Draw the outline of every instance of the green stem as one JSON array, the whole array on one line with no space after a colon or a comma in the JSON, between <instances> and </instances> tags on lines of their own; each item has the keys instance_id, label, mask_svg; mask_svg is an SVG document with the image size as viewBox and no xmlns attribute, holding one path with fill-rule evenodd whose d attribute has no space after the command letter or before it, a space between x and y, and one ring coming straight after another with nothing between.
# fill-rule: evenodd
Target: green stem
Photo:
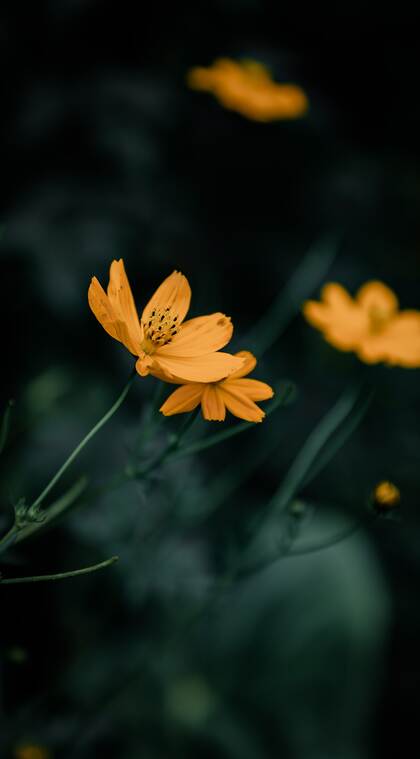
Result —
<instances>
[{"instance_id":1,"label":"green stem","mask_svg":"<svg viewBox=\"0 0 420 759\"><path fill-rule=\"evenodd\" d=\"M364 526L366 520L362 519L351 525L324 542L304 547L291 551L287 549L279 552L269 557L265 557L258 562L249 567L245 567L237 572L237 577L243 579L264 569L282 559L300 556L309 555L334 546L355 534Z\"/></svg>"},{"instance_id":2,"label":"green stem","mask_svg":"<svg viewBox=\"0 0 420 759\"><path fill-rule=\"evenodd\" d=\"M4 579L0 577L0 584L7 585L24 583L41 582L65 579L87 574L94 572L112 565L118 561L119 557L117 556L110 557L111 558L94 565L89 566L81 569L62 573L34 576L30 576L17 578L6 578Z\"/></svg>"},{"instance_id":3,"label":"green stem","mask_svg":"<svg viewBox=\"0 0 420 759\"><path fill-rule=\"evenodd\" d=\"M303 302L324 279L337 253L338 245L337 236L331 235L313 244L303 258L285 286L259 321L254 326L246 339L246 345L257 352L260 358L277 341L294 317L300 312Z\"/></svg>"},{"instance_id":4,"label":"green stem","mask_svg":"<svg viewBox=\"0 0 420 759\"><path fill-rule=\"evenodd\" d=\"M31 509L37 509L67 469L79 454L85 446L113 415L119 408L125 399L128 393L136 373L134 368L128 382L115 403L90 431L73 451L50 481L45 488L32 505Z\"/></svg>"},{"instance_id":5,"label":"green stem","mask_svg":"<svg viewBox=\"0 0 420 759\"><path fill-rule=\"evenodd\" d=\"M181 424L178 432L170 438L169 442L162 452L146 466L142 468L129 466L102 486L88 490L81 501L85 502L119 487L131 479L142 479L146 477L167 459L171 459L190 454L210 447L230 437L255 426L254 424L246 422L231 427L204 440L182 447L181 442L197 418L200 410L196 410ZM62 496L44 512L45 519L41 522L32 522L18 531L13 527L0 541L0 553L7 549L12 541L20 542L48 524L73 504L87 487L87 479L83 477L79 480ZM39 506L65 470L91 438L120 406L126 396L133 378L132 376L115 404L90 432L78 446L38 498L31 508ZM283 382L276 390L276 396L267 409L267 417L280 407L287 405L295 398L295 386L291 383Z\"/></svg>"},{"instance_id":6,"label":"green stem","mask_svg":"<svg viewBox=\"0 0 420 759\"><path fill-rule=\"evenodd\" d=\"M251 422L242 422L209 436L209 437L191 444L191 445L183 447L171 454L171 458L176 458L197 453L209 448L224 441L229 438L249 429L255 428L255 423ZM274 399L268 407L266 411L266 417L267 417L282 406L286 406L293 401L296 390L295 386L291 383L283 383L276 391Z\"/></svg>"},{"instance_id":7,"label":"green stem","mask_svg":"<svg viewBox=\"0 0 420 759\"><path fill-rule=\"evenodd\" d=\"M146 467L135 469L131 476L141 480L153 471L179 448L182 439L198 417L199 409L194 410L181 425L178 432L172 435L167 445L156 458L151 461ZM130 468L127 473L131 475Z\"/></svg>"},{"instance_id":8,"label":"green stem","mask_svg":"<svg viewBox=\"0 0 420 759\"><path fill-rule=\"evenodd\" d=\"M10 529L0 540L0 553L4 552L15 539L18 532L18 529L15 523Z\"/></svg>"},{"instance_id":9,"label":"green stem","mask_svg":"<svg viewBox=\"0 0 420 759\"><path fill-rule=\"evenodd\" d=\"M295 458L282 483L265 509L261 511L259 519L260 524L265 521L267 514L283 512L292 499L302 486L316 460L334 433L347 418L354 409L359 398L361 390L360 386L355 386L344 392L334 406L326 414L312 431ZM329 450L329 456L323 457L322 466L326 465L337 448ZM359 423L368 406L367 402L363 407L363 414L357 416L357 423ZM340 438L340 445L343 445L348 436L343 434ZM350 432L354 431L355 425L350 425ZM320 466L315 472L320 472Z\"/></svg>"},{"instance_id":10,"label":"green stem","mask_svg":"<svg viewBox=\"0 0 420 759\"><path fill-rule=\"evenodd\" d=\"M6 444L10 426L10 422L11 410L14 404L14 400L9 400L4 413L0 433L0 454L2 454Z\"/></svg>"},{"instance_id":11,"label":"green stem","mask_svg":"<svg viewBox=\"0 0 420 759\"><path fill-rule=\"evenodd\" d=\"M45 518L41 521L30 522L30 523L18 530L16 537L16 544L37 532L39 529L43 529L47 524L69 508L79 497L86 489L88 484L88 479L83 476L78 480L62 495L47 508L43 513Z\"/></svg>"}]
</instances>

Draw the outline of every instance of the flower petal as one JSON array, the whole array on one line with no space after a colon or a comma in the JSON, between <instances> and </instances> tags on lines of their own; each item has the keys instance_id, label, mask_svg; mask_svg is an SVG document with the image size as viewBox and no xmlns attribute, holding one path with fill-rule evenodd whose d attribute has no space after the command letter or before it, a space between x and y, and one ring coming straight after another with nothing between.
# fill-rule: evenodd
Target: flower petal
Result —
<instances>
[{"instance_id":1,"label":"flower petal","mask_svg":"<svg viewBox=\"0 0 420 759\"><path fill-rule=\"evenodd\" d=\"M187 278L179 272L175 271L168 277L167 277L157 289L152 297L144 308L141 321L144 322L149 320L151 312L155 309L161 309L170 308L174 314L178 316L178 325L183 321L190 307L191 295L191 291Z\"/></svg>"},{"instance_id":2,"label":"flower petal","mask_svg":"<svg viewBox=\"0 0 420 759\"><path fill-rule=\"evenodd\" d=\"M228 375L237 370L242 366L242 359L223 352L217 352L211 353L205 356L195 356L190 358L174 356L162 356L158 350L153 356L154 363L156 370L169 375L171 379L177 379L181 382L214 382L226 378Z\"/></svg>"},{"instance_id":3,"label":"flower petal","mask_svg":"<svg viewBox=\"0 0 420 759\"><path fill-rule=\"evenodd\" d=\"M232 80L237 80L242 78L242 73L240 65L231 59L222 58L217 60L209 67L195 67L190 70L187 76L187 84L193 89L212 92L219 95L224 89L227 83Z\"/></svg>"},{"instance_id":4,"label":"flower petal","mask_svg":"<svg viewBox=\"0 0 420 759\"><path fill-rule=\"evenodd\" d=\"M328 283L322 288L321 295L321 299L330 307L336 311L341 312L346 312L354 306L354 302L352 298L344 287L337 283Z\"/></svg>"},{"instance_id":5,"label":"flower petal","mask_svg":"<svg viewBox=\"0 0 420 759\"><path fill-rule=\"evenodd\" d=\"M204 386L204 390L202 394L201 403L203 418L210 421L224 421L226 414L226 409L220 389L217 385L209 384Z\"/></svg>"},{"instance_id":6,"label":"flower petal","mask_svg":"<svg viewBox=\"0 0 420 759\"><path fill-rule=\"evenodd\" d=\"M377 310L389 316L397 312L399 306L397 297L392 290L383 283L379 281L370 281L360 288L356 296L356 300L366 312L371 312Z\"/></svg>"},{"instance_id":7,"label":"flower petal","mask_svg":"<svg viewBox=\"0 0 420 759\"><path fill-rule=\"evenodd\" d=\"M188 72L187 81L188 86L192 89L206 91L212 91L215 84L215 78L212 71L203 67L194 67Z\"/></svg>"},{"instance_id":8,"label":"flower petal","mask_svg":"<svg viewBox=\"0 0 420 759\"><path fill-rule=\"evenodd\" d=\"M181 356L185 357L198 356L202 356L218 350L226 345L232 337L233 327L230 317L218 312L210 315L198 317L187 321L181 327L179 333L174 336L171 342L157 349L156 353L160 356Z\"/></svg>"},{"instance_id":9,"label":"flower petal","mask_svg":"<svg viewBox=\"0 0 420 759\"><path fill-rule=\"evenodd\" d=\"M116 318L109 300L102 287L96 277L93 277L88 291L88 301L91 309L97 319L109 335L115 339L121 341L116 325Z\"/></svg>"},{"instance_id":10,"label":"flower petal","mask_svg":"<svg viewBox=\"0 0 420 759\"><path fill-rule=\"evenodd\" d=\"M412 310L406 310L396 315L381 333L372 335L364 340L358 351L359 358L366 363L375 363L382 362L407 368L413 368L420 367L420 312Z\"/></svg>"},{"instance_id":11,"label":"flower petal","mask_svg":"<svg viewBox=\"0 0 420 759\"><path fill-rule=\"evenodd\" d=\"M229 411L237 417L250 422L261 422L265 415L265 413L251 400L247 396L247 395L239 391L236 387L232 389L223 385L219 385L219 391L225 404Z\"/></svg>"},{"instance_id":12,"label":"flower petal","mask_svg":"<svg viewBox=\"0 0 420 759\"><path fill-rule=\"evenodd\" d=\"M322 290L322 302L308 301L303 305L303 313L308 322L323 332L325 339L338 349L345 351L355 350L369 331L370 324L368 313L357 304L353 300L343 287L335 283L328 283Z\"/></svg>"},{"instance_id":13,"label":"flower petal","mask_svg":"<svg viewBox=\"0 0 420 759\"><path fill-rule=\"evenodd\" d=\"M321 295L321 302L313 301L305 301L303 308L303 312L305 317L311 324L319 329L326 329L332 322L349 323L356 309L354 301L345 289L340 285L336 283L328 283L322 288Z\"/></svg>"},{"instance_id":14,"label":"flower petal","mask_svg":"<svg viewBox=\"0 0 420 759\"><path fill-rule=\"evenodd\" d=\"M150 374L153 366L153 359L142 351L137 361L135 366L137 373L141 376L146 376Z\"/></svg>"},{"instance_id":15,"label":"flower petal","mask_svg":"<svg viewBox=\"0 0 420 759\"><path fill-rule=\"evenodd\" d=\"M374 364L386 361L382 337L371 335L372 336L367 336L356 350L357 355L362 362L369 364Z\"/></svg>"},{"instance_id":16,"label":"flower petal","mask_svg":"<svg viewBox=\"0 0 420 759\"><path fill-rule=\"evenodd\" d=\"M356 350L368 333L368 329L365 321L359 312L356 312L351 322L346 324L341 323L333 324L323 331L324 338L332 345L338 349L345 352Z\"/></svg>"},{"instance_id":17,"label":"flower petal","mask_svg":"<svg viewBox=\"0 0 420 759\"><path fill-rule=\"evenodd\" d=\"M233 380L231 375L220 385L229 391L233 392L237 391L246 396L253 401L259 401L266 400L274 396L274 392L268 384L254 379L247 379L241 378Z\"/></svg>"},{"instance_id":18,"label":"flower petal","mask_svg":"<svg viewBox=\"0 0 420 759\"><path fill-rule=\"evenodd\" d=\"M245 359L243 365L241 369L229 375L229 379L235 379L243 377L249 374L256 367L257 361L254 355L249 351L243 350L245 351L240 351L235 354L237 357Z\"/></svg>"},{"instance_id":19,"label":"flower petal","mask_svg":"<svg viewBox=\"0 0 420 759\"><path fill-rule=\"evenodd\" d=\"M308 108L308 99L301 88L293 84L278 84L272 80L270 72L263 64L253 60L248 60L237 62L230 59L218 59L210 68L195 68L190 71L188 77L188 85L194 89L212 92L225 107L237 111L248 118L263 122L283 118L293 118L303 115Z\"/></svg>"},{"instance_id":20,"label":"flower petal","mask_svg":"<svg viewBox=\"0 0 420 759\"><path fill-rule=\"evenodd\" d=\"M117 328L121 340L131 353L135 355L139 354L142 337L142 332L136 308L122 258L118 261L114 260L111 265L110 270L110 278L107 290L108 297L117 321Z\"/></svg>"},{"instance_id":21,"label":"flower petal","mask_svg":"<svg viewBox=\"0 0 420 759\"><path fill-rule=\"evenodd\" d=\"M149 373L154 377L168 384L174 384L178 385L183 384L190 384L188 381L177 378L172 374L169 374L160 367L155 365L152 358L152 361Z\"/></svg>"},{"instance_id":22,"label":"flower petal","mask_svg":"<svg viewBox=\"0 0 420 759\"><path fill-rule=\"evenodd\" d=\"M235 91L229 90L219 93L219 98L224 105L239 111L243 115L250 119L263 122L281 119L293 119L304 115L308 108L308 99L300 87L293 85L277 85L269 81L262 86L252 87L252 83L242 83Z\"/></svg>"},{"instance_id":23,"label":"flower petal","mask_svg":"<svg viewBox=\"0 0 420 759\"><path fill-rule=\"evenodd\" d=\"M325 304L316 301L308 300L303 304L302 311L305 318L311 325L320 330L323 330L327 328L331 320L331 310Z\"/></svg>"},{"instance_id":24,"label":"flower petal","mask_svg":"<svg viewBox=\"0 0 420 759\"><path fill-rule=\"evenodd\" d=\"M189 412L195 409L199 404L203 394L203 390L205 386L199 383L189 383L178 388L169 396L159 410L166 416L169 416L180 413Z\"/></svg>"}]
</instances>

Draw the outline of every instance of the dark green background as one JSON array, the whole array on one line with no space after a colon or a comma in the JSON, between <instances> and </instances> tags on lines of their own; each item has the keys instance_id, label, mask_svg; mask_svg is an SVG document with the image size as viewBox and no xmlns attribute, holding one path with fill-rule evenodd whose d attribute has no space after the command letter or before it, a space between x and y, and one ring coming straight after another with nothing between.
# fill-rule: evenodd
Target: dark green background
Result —
<instances>
[{"instance_id":1,"label":"dark green background","mask_svg":"<svg viewBox=\"0 0 420 759\"><path fill-rule=\"evenodd\" d=\"M368 279L381 279L394 288L404 308L420 308L420 289L418 44L410 35L417 17L368 18L358 6L315 24L298 5L293 11L255 0L137 7L94 0L3 3L0 13L1 104L1 216L2 402L16 399L8 448L2 458L1 522L5 531L19 496L34 499L71 449L117 397L131 369L131 357L100 328L87 306L87 288L92 274L106 284L110 260L123 256L139 308L174 267L187 274L193 290L191 316L222 309L235 323L234 350L248 347L245 336L286 284L311 244L334 234L339 242L337 255L326 279L339 281L353 292ZM419 371L359 366L353 358L333 351L298 315L262 359L255 375L273 384L287 377L299 387L296 402L258 427L210 451L168 466L149 486L131 486L74 511L44 535L7 553L1 568L9 576L69 570L119 553L119 565L100 574L61 583L0 588L1 702L0 757L8 759L16 742L27 740L48 745L56 757L104 757L154 759L201 757L337 759L394 758L417 733L420 614L418 608L419 552ZM273 493L310 431L350 382L360 376L378 389L365 420L325 471L300 494L308 505L301 540L325 540L362 512L374 483L384 478L397 482L403 494L402 521L381 521L334 548L302 558L286 559L228 590L195 625L184 628L251 519ZM275 79L300 83L311 101L307 119L259 125L223 109L210 95L188 91L184 79L189 66L208 65L218 56L253 57L271 67ZM156 381L139 378L124 407L76 462L58 491L86 472L98 483L121 466L143 430ZM164 419L144 451L151 457L180 422ZM235 491L228 492L229 480L242 470L251 473ZM217 497L221 504L213 516L197 518ZM319 280L307 296L319 294Z\"/></svg>"}]
</instances>

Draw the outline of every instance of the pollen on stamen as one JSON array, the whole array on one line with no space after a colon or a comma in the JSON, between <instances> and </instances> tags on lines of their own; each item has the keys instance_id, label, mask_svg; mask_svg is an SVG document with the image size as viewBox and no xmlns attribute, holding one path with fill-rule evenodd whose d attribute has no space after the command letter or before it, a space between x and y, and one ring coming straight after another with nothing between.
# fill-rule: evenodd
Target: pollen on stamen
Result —
<instances>
[{"instance_id":1,"label":"pollen on stamen","mask_svg":"<svg viewBox=\"0 0 420 759\"><path fill-rule=\"evenodd\" d=\"M143 323L145 337L157 346L163 346L172 340L179 330L177 323L178 319L178 314L172 314L170 306L163 309L156 306Z\"/></svg>"}]
</instances>

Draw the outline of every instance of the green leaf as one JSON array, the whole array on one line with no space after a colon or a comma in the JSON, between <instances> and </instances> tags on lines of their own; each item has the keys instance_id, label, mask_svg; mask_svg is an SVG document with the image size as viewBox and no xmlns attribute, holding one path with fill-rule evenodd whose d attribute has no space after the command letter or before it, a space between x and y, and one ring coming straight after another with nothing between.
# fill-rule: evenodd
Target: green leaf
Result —
<instances>
[{"instance_id":1,"label":"green leaf","mask_svg":"<svg viewBox=\"0 0 420 759\"><path fill-rule=\"evenodd\" d=\"M311 247L285 286L261 319L254 327L243 342L247 349L254 351L260 357L274 344L292 320L300 311L303 302L323 280L337 253L338 245L337 238L329 237L318 242Z\"/></svg>"},{"instance_id":2,"label":"green leaf","mask_svg":"<svg viewBox=\"0 0 420 759\"><path fill-rule=\"evenodd\" d=\"M283 511L299 490L324 468L358 425L366 412L372 398L372 392L367 396L357 409L362 391L360 384L344 392L337 402L322 419L309 436L293 462L281 485L271 500L268 509L278 512ZM333 441L333 436L344 423L339 433Z\"/></svg>"},{"instance_id":3,"label":"green leaf","mask_svg":"<svg viewBox=\"0 0 420 759\"><path fill-rule=\"evenodd\" d=\"M314 463L310 468L302 484L303 488L316 477L318 473L324 469L346 442L347 440L357 428L365 415L373 398L374 392L372 389L361 401L356 403L351 414L338 429L335 434L330 437Z\"/></svg>"}]
</instances>

